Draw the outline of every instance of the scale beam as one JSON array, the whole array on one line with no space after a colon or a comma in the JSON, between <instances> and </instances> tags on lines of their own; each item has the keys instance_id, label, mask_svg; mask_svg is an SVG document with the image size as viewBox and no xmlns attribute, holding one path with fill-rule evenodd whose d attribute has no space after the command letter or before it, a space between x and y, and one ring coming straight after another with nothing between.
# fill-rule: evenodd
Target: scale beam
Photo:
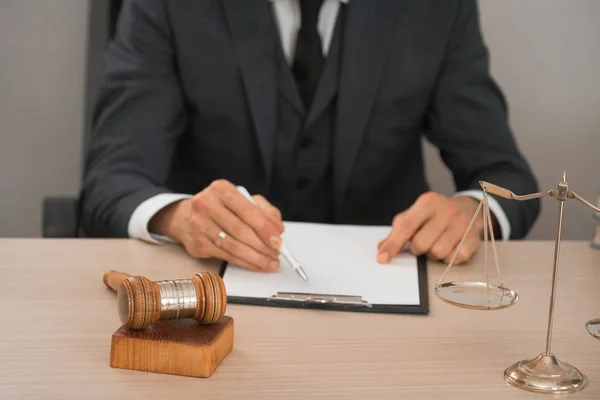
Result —
<instances>
[{"instance_id":1,"label":"scale beam","mask_svg":"<svg viewBox=\"0 0 600 400\"><path fill-rule=\"evenodd\" d=\"M524 195L518 195L511 191L502 187L484 181L480 181L480 185L484 190L492 194L508 199L522 201L536 199L548 196L556 197L557 191L556 189L545 192L535 193Z\"/></svg>"}]
</instances>

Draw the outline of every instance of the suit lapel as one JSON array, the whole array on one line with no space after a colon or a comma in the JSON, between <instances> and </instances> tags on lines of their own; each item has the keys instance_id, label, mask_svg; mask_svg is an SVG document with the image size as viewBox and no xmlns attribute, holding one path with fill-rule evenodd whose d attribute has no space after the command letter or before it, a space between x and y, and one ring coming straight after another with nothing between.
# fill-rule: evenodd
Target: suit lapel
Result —
<instances>
[{"instance_id":1,"label":"suit lapel","mask_svg":"<svg viewBox=\"0 0 600 400\"><path fill-rule=\"evenodd\" d=\"M382 74L392 27L394 22L397 0L353 0L349 3L343 48L337 116L334 144L334 181L337 210L341 207L342 201L363 136Z\"/></svg>"},{"instance_id":2,"label":"suit lapel","mask_svg":"<svg viewBox=\"0 0 600 400\"><path fill-rule=\"evenodd\" d=\"M268 185L270 185L274 155L277 102L276 67L278 59L275 45L277 36L270 13L270 3L265 0L222 0L233 43L237 54L248 104L251 112L264 165Z\"/></svg>"}]
</instances>

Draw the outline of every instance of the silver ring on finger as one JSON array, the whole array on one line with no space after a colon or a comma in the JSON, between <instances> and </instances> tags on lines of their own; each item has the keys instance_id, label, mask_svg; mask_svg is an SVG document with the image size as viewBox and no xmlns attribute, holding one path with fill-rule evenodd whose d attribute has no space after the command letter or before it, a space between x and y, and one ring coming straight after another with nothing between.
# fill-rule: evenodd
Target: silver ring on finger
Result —
<instances>
[{"instance_id":1,"label":"silver ring on finger","mask_svg":"<svg viewBox=\"0 0 600 400\"><path fill-rule=\"evenodd\" d=\"M216 240L215 241L215 245L220 248L221 248L223 240L227 237L227 235L224 231L220 231Z\"/></svg>"}]
</instances>

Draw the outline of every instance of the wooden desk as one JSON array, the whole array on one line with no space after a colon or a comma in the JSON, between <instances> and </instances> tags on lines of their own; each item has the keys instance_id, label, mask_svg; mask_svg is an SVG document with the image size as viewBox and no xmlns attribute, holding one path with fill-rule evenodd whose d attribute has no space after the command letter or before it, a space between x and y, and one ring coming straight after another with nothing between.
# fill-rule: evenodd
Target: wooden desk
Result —
<instances>
[{"instance_id":1,"label":"wooden desk","mask_svg":"<svg viewBox=\"0 0 600 400\"><path fill-rule=\"evenodd\" d=\"M78 240L2 239L0 243L0 399L43 398L128 398L204 399L211 398L293 398L514 399L541 399L546 397L521 391L503 383L503 370L514 362L544 352L553 250L552 242L527 242L499 243L499 255L507 286L516 290L522 298L516 306L502 311L487 312L464 310L447 305L430 293L431 310L428 316L359 314L229 305L227 314L235 319L235 342L233 351L210 379L199 379L109 368L110 335L120 326L114 296L102 283L102 273L110 268L143 275L155 280L191 277L197 270L216 267L192 260L176 247L160 247L131 240ZM591 318L600 317L600 252L590 249L587 242L565 242L562 247L557 296L553 349L558 357L578 367L591 380L586 389L571 398L600 399L600 343L585 332L584 325ZM472 265L453 269L449 278L483 279L483 269ZM444 266L430 263L430 288L437 282Z\"/></svg>"}]
</instances>

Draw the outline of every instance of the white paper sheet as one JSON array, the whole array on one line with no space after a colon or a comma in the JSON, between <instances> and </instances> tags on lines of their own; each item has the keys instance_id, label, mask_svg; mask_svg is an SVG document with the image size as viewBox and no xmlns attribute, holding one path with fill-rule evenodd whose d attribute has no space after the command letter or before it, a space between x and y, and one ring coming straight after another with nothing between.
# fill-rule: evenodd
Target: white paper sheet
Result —
<instances>
[{"instance_id":1,"label":"white paper sheet","mask_svg":"<svg viewBox=\"0 0 600 400\"><path fill-rule=\"evenodd\" d=\"M379 265L376 260L378 242L387 236L391 227L373 227L341 225L331 225L291 222L285 222L286 230L283 237L290 250L302 265L308 277L308 282L303 281L288 265L285 259L281 258L281 266L278 272L252 272L235 265L229 265L224 275L224 281L228 295L255 298L268 298L280 292L288 292L360 296L371 304L410 305L420 305L417 258L407 253L401 253L388 265Z\"/></svg>"}]
</instances>

